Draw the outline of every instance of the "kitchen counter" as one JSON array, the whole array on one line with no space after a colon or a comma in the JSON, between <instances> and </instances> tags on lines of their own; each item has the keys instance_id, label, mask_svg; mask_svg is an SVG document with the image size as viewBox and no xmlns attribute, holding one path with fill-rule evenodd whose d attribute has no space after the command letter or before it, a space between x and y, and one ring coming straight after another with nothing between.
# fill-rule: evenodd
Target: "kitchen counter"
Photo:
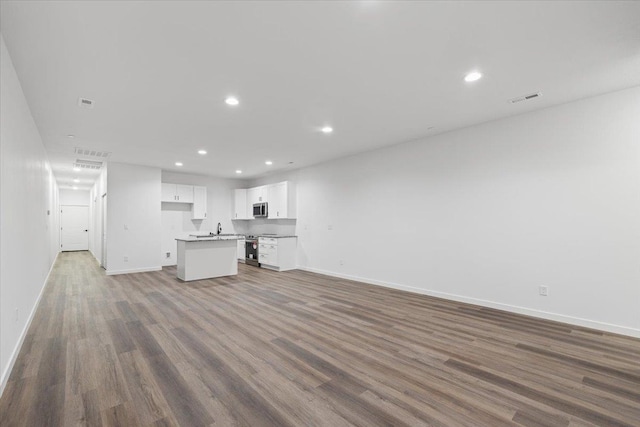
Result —
<instances>
[{"instance_id":1,"label":"kitchen counter","mask_svg":"<svg viewBox=\"0 0 640 427\"><path fill-rule=\"evenodd\" d=\"M191 236L184 238L176 238L177 241L194 242L199 241L203 241L234 240L239 240L244 239L244 236L235 235L231 236L219 236L215 235L213 236L203 237L199 237Z\"/></svg>"},{"instance_id":2,"label":"kitchen counter","mask_svg":"<svg viewBox=\"0 0 640 427\"><path fill-rule=\"evenodd\" d=\"M238 273L237 242L241 237L235 236L215 236L199 238L195 237L181 238L177 238L177 277L184 281L188 281L235 275Z\"/></svg>"}]
</instances>

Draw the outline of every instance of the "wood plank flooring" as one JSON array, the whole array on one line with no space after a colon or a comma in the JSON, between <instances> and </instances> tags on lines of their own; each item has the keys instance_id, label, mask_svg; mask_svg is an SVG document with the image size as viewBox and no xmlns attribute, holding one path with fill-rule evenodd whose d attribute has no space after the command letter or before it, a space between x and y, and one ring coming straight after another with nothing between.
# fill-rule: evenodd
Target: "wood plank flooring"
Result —
<instances>
[{"instance_id":1,"label":"wood plank flooring","mask_svg":"<svg viewBox=\"0 0 640 427\"><path fill-rule=\"evenodd\" d=\"M640 426L640 340L498 311L299 271L278 273L241 264L238 277L183 283L176 279L174 267L158 272L107 277L87 252L61 253L0 402L1 426L138 426L429 426Z\"/></svg>"}]
</instances>

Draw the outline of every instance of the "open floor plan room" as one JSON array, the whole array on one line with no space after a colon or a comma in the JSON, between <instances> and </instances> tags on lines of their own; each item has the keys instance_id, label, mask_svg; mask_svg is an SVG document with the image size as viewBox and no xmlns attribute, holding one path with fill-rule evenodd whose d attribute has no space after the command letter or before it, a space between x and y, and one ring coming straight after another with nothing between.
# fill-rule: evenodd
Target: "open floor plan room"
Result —
<instances>
[{"instance_id":1,"label":"open floor plan room","mask_svg":"<svg viewBox=\"0 0 640 427\"><path fill-rule=\"evenodd\" d=\"M175 266L162 271L107 277L88 253L78 252L60 255L0 403L0 424L10 426L70 425L297 426L500 426L505 425L594 426L637 426L640 419L640 372L638 368L639 340L470 305L299 271L278 273L241 265L239 276L185 283L175 278Z\"/></svg>"},{"instance_id":2,"label":"open floor plan room","mask_svg":"<svg viewBox=\"0 0 640 427\"><path fill-rule=\"evenodd\" d=\"M420 426L467 427L640 427L640 0L510 1L312 0L216 1L0 0L0 427L82 426L273 427Z\"/></svg>"}]
</instances>

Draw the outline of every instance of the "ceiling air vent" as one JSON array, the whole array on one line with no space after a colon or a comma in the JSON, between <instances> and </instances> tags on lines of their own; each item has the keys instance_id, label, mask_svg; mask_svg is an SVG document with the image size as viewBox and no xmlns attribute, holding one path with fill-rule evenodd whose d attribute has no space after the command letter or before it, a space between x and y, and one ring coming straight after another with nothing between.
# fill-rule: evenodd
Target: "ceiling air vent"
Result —
<instances>
[{"instance_id":1,"label":"ceiling air vent","mask_svg":"<svg viewBox=\"0 0 640 427\"><path fill-rule=\"evenodd\" d=\"M77 159L74 164L74 168L79 168L86 169L97 170L101 168L103 162L89 160Z\"/></svg>"},{"instance_id":2,"label":"ceiling air vent","mask_svg":"<svg viewBox=\"0 0 640 427\"><path fill-rule=\"evenodd\" d=\"M94 101L89 99L80 97L78 100L78 106L82 107L83 108L93 109L94 107Z\"/></svg>"},{"instance_id":3,"label":"ceiling air vent","mask_svg":"<svg viewBox=\"0 0 640 427\"><path fill-rule=\"evenodd\" d=\"M78 147L75 147L75 154L82 156L88 157L107 158L112 153L108 152L101 151L90 149L86 149Z\"/></svg>"},{"instance_id":4,"label":"ceiling air vent","mask_svg":"<svg viewBox=\"0 0 640 427\"><path fill-rule=\"evenodd\" d=\"M540 92L518 97L509 100L509 102L513 104L538 98L539 97L543 95Z\"/></svg>"}]
</instances>

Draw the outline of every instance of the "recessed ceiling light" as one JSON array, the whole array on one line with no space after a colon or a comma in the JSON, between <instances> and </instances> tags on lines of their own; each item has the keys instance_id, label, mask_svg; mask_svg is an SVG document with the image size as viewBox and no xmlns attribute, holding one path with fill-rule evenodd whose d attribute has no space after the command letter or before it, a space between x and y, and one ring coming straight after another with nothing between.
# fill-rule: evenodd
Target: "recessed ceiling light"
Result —
<instances>
[{"instance_id":1,"label":"recessed ceiling light","mask_svg":"<svg viewBox=\"0 0 640 427\"><path fill-rule=\"evenodd\" d=\"M198 150L198 154L202 155L206 155L207 153L207 151L202 149L200 150Z\"/></svg>"},{"instance_id":2,"label":"recessed ceiling light","mask_svg":"<svg viewBox=\"0 0 640 427\"><path fill-rule=\"evenodd\" d=\"M80 180L76 178L76 179L73 180L74 183L79 183L80 181Z\"/></svg>"},{"instance_id":3,"label":"recessed ceiling light","mask_svg":"<svg viewBox=\"0 0 640 427\"><path fill-rule=\"evenodd\" d=\"M272 161L268 160L264 162L266 163L264 164L268 165L272 165L273 163Z\"/></svg>"},{"instance_id":4,"label":"recessed ceiling light","mask_svg":"<svg viewBox=\"0 0 640 427\"><path fill-rule=\"evenodd\" d=\"M225 100L225 103L228 105L232 106L236 106L239 104L239 100L237 98L232 96L228 96Z\"/></svg>"},{"instance_id":5,"label":"recessed ceiling light","mask_svg":"<svg viewBox=\"0 0 640 427\"><path fill-rule=\"evenodd\" d=\"M78 190L78 187L76 186L71 187L74 189L72 190Z\"/></svg>"},{"instance_id":6,"label":"recessed ceiling light","mask_svg":"<svg viewBox=\"0 0 640 427\"><path fill-rule=\"evenodd\" d=\"M175 162L175 166L181 167L182 165L183 167L183 163L181 162Z\"/></svg>"},{"instance_id":7,"label":"recessed ceiling light","mask_svg":"<svg viewBox=\"0 0 640 427\"><path fill-rule=\"evenodd\" d=\"M321 132L326 133L324 134L329 134L333 132L333 128L329 126L325 126L321 128Z\"/></svg>"},{"instance_id":8,"label":"recessed ceiling light","mask_svg":"<svg viewBox=\"0 0 640 427\"><path fill-rule=\"evenodd\" d=\"M68 134L67 137L71 139L75 138L75 135L71 134Z\"/></svg>"},{"instance_id":9,"label":"recessed ceiling light","mask_svg":"<svg viewBox=\"0 0 640 427\"><path fill-rule=\"evenodd\" d=\"M481 77L482 79L482 73L475 71L474 71L467 74L464 79L467 82L473 82L479 80Z\"/></svg>"},{"instance_id":10,"label":"recessed ceiling light","mask_svg":"<svg viewBox=\"0 0 640 427\"><path fill-rule=\"evenodd\" d=\"M241 174L242 172L242 170L236 170L235 173L237 174Z\"/></svg>"},{"instance_id":11,"label":"recessed ceiling light","mask_svg":"<svg viewBox=\"0 0 640 427\"><path fill-rule=\"evenodd\" d=\"M76 172L81 172L81 168L79 167L75 167L72 169Z\"/></svg>"}]
</instances>

